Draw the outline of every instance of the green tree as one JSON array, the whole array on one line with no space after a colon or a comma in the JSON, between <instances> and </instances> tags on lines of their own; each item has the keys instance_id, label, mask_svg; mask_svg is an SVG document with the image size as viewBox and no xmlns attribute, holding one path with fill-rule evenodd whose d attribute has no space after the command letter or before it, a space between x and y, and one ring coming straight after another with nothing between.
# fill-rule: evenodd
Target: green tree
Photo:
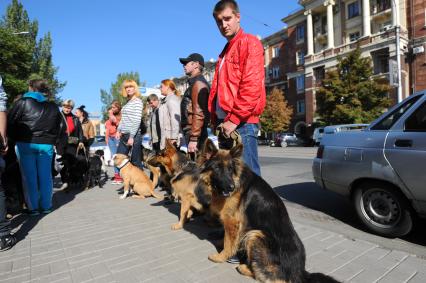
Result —
<instances>
[{"instance_id":1,"label":"green tree","mask_svg":"<svg viewBox=\"0 0 426 283\"><path fill-rule=\"evenodd\" d=\"M268 93L265 109L260 118L262 130L267 133L274 133L283 131L288 129L289 124L290 126L291 118L293 113L293 109L288 105L283 93L283 91L277 88L274 88L269 95Z\"/></svg>"},{"instance_id":2,"label":"green tree","mask_svg":"<svg viewBox=\"0 0 426 283\"><path fill-rule=\"evenodd\" d=\"M1 74L4 78L5 89L9 96L10 101L27 90L27 83L29 79L38 78L47 79L52 87L52 94L57 95L63 88L66 84L57 80L56 75L58 68L54 66L51 53L52 43L50 33L43 36L37 43L38 23L36 20L30 21L28 14L23 5L17 0L12 0L12 2L7 8L6 13L0 21L0 54ZM26 34L15 34L20 32L29 32Z\"/></svg>"},{"instance_id":3,"label":"green tree","mask_svg":"<svg viewBox=\"0 0 426 283\"><path fill-rule=\"evenodd\" d=\"M117 75L116 81L112 83L109 92L103 89L100 90L100 96L102 104L103 104L102 108L103 118L104 122L107 119L108 115L107 111L112 101L116 100L120 101L123 106L127 100L121 95L121 90L124 80L133 80L140 86L145 86L145 82L140 83L140 77L138 72L128 72L130 73L124 72L126 73L121 73Z\"/></svg>"},{"instance_id":4,"label":"green tree","mask_svg":"<svg viewBox=\"0 0 426 283\"><path fill-rule=\"evenodd\" d=\"M337 67L327 72L322 84L316 94L317 112L321 123L326 125L335 124L358 123L369 123L380 115L390 104L390 100L388 97L389 85L381 83L376 79L372 78L373 72L371 60L369 57L361 57L361 50L358 48L353 51L343 58L339 57Z\"/></svg>"}]
</instances>

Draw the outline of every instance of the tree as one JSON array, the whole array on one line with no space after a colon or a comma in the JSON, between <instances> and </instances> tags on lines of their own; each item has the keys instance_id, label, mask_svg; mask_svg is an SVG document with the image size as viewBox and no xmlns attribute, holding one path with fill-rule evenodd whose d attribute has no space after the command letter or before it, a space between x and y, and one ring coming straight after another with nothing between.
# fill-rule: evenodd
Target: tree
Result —
<instances>
[{"instance_id":1,"label":"tree","mask_svg":"<svg viewBox=\"0 0 426 283\"><path fill-rule=\"evenodd\" d=\"M267 96L267 100L266 104L265 109L260 118L262 130L267 133L274 132L281 132L279 131L287 130L290 123L293 112L293 110L287 103L284 97L283 91L277 88L274 88L271 93Z\"/></svg>"},{"instance_id":2,"label":"tree","mask_svg":"<svg viewBox=\"0 0 426 283\"><path fill-rule=\"evenodd\" d=\"M119 100L123 106L127 100L121 95L121 90L124 80L134 80L139 86L145 86L145 81L141 85L140 82L139 72L131 72L129 73L121 73L117 75L117 80L111 84L110 91L108 92L102 88L100 91L100 95L102 104L103 104L102 108L103 118L104 122L108 116L107 110L113 100Z\"/></svg>"},{"instance_id":3,"label":"tree","mask_svg":"<svg viewBox=\"0 0 426 283\"><path fill-rule=\"evenodd\" d=\"M320 122L325 125L353 123L369 123L380 115L390 104L390 100L388 94L390 88L388 84L380 83L377 79L372 78L373 72L371 60L369 57L361 57L361 52L358 47L344 58L338 58L338 63L336 69L327 72L326 77L323 81L322 85L316 93L317 113L320 118Z\"/></svg>"},{"instance_id":4,"label":"tree","mask_svg":"<svg viewBox=\"0 0 426 283\"><path fill-rule=\"evenodd\" d=\"M28 14L21 3L16 0L12 0L12 2L7 8L6 13L0 21L0 58L1 74L4 78L5 89L11 101L18 95L27 91L27 83L29 79L40 78L47 79L52 87L52 94L56 96L62 90L65 85L56 78L58 68L54 66L51 53L52 43L50 33L43 36L37 43L38 23L36 20L30 21ZM28 34L15 34L18 32L28 32Z\"/></svg>"}]
</instances>

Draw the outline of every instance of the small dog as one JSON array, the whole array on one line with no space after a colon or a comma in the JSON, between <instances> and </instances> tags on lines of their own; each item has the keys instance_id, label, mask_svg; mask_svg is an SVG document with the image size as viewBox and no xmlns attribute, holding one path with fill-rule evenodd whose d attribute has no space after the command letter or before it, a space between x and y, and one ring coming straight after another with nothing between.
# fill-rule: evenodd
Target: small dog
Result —
<instances>
[{"instance_id":1,"label":"small dog","mask_svg":"<svg viewBox=\"0 0 426 283\"><path fill-rule=\"evenodd\" d=\"M305 270L305 250L302 242L295 231L283 202L266 181L251 171L244 163L242 159L243 146L240 144L228 150L218 150L212 142L207 139L204 150L206 159L201 169L199 183L209 187L212 193L210 204L210 211L219 216L224 228L224 247L220 253L213 254L208 257L212 262L223 262L239 252L241 264L236 268L241 274L252 277L261 282L339 282L334 279L321 273L310 273Z\"/></svg>"},{"instance_id":2,"label":"small dog","mask_svg":"<svg viewBox=\"0 0 426 283\"><path fill-rule=\"evenodd\" d=\"M177 230L183 228L184 223L193 215L193 209L201 212L205 211L207 207L203 203L207 204L209 201L209 193L205 190L205 186L197 186L200 171L198 165L194 162L190 161L184 153L180 151L168 141L166 143L166 148L163 150L155 157L151 160L160 164L165 168L166 172L170 177L171 191L172 195L181 202L180 215L179 222L172 225L172 230ZM199 191L195 191L197 187Z\"/></svg>"},{"instance_id":3,"label":"small dog","mask_svg":"<svg viewBox=\"0 0 426 283\"><path fill-rule=\"evenodd\" d=\"M132 187L134 192L139 195L134 195L132 197L144 199L146 197L152 196L159 199L163 199L163 196L159 195L154 191L155 185L144 172L144 171L135 166L130 163L128 156L121 154L116 154L113 159L114 161L114 165L120 170L120 174L123 179L124 188L124 192L120 199L125 199L129 195L130 191L130 187Z\"/></svg>"},{"instance_id":4,"label":"small dog","mask_svg":"<svg viewBox=\"0 0 426 283\"><path fill-rule=\"evenodd\" d=\"M103 186L101 179L103 163L102 159L103 157L103 151L101 150L97 150L94 155L89 158L89 169L87 175L86 189L92 188L96 185L98 185L101 189Z\"/></svg>"}]
</instances>

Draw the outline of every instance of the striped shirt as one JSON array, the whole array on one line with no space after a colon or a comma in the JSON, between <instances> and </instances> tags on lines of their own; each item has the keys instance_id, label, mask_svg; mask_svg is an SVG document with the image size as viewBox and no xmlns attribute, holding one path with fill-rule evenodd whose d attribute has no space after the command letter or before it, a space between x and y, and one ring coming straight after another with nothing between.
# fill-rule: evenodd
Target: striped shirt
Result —
<instances>
[{"instance_id":1,"label":"striped shirt","mask_svg":"<svg viewBox=\"0 0 426 283\"><path fill-rule=\"evenodd\" d=\"M142 116L143 107L143 103L141 99L136 97L128 101L123 107L121 111L121 115L122 115L120 123L117 130L123 134L129 134L132 139L136 134L140 127L141 120Z\"/></svg>"}]
</instances>

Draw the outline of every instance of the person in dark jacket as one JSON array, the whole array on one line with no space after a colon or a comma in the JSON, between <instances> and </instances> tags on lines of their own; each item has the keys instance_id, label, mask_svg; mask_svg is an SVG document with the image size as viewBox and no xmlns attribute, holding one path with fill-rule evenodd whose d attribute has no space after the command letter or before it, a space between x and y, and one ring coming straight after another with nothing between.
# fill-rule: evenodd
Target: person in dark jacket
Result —
<instances>
[{"instance_id":1,"label":"person in dark jacket","mask_svg":"<svg viewBox=\"0 0 426 283\"><path fill-rule=\"evenodd\" d=\"M31 80L29 84L29 92L25 93L13 106L8 115L8 123L9 137L16 141L16 152L20 166L23 180L24 196L30 215L35 215L39 214L39 210L43 213L49 213L52 208L52 202L53 182L51 170L52 159L54 152L54 146L57 142L61 133L61 115L57 106L54 102L47 101L50 94L49 87L46 80Z\"/></svg>"},{"instance_id":2,"label":"person in dark jacket","mask_svg":"<svg viewBox=\"0 0 426 283\"><path fill-rule=\"evenodd\" d=\"M83 142L84 138L81 124L78 118L71 112L74 107L74 101L70 99L63 101L62 106L62 118L61 122L63 126L66 130L65 138L61 138L58 147L57 145L58 154L62 155L65 154L69 154L76 155L78 147L84 146ZM65 163L60 173L61 177L62 183L61 189L64 190L68 188L68 184L69 182L67 173L69 169Z\"/></svg>"}]
</instances>

